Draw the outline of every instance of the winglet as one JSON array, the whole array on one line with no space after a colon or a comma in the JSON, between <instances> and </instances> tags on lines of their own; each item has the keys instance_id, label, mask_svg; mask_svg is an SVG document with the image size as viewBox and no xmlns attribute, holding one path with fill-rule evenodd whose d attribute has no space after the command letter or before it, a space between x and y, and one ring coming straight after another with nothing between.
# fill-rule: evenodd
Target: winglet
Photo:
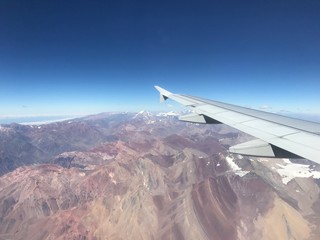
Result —
<instances>
[{"instance_id":1,"label":"winglet","mask_svg":"<svg viewBox=\"0 0 320 240\"><path fill-rule=\"evenodd\" d=\"M155 88L159 91L160 95L160 102L164 102L167 98L168 100L169 95L173 94L172 93L158 86L155 86Z\"/></svg>"}]
</instances>

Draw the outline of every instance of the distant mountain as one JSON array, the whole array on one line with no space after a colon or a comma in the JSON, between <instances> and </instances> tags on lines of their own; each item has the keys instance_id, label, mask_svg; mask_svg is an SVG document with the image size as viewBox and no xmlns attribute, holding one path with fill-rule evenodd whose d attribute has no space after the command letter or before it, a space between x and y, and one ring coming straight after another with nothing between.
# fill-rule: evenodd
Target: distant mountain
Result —
<instances>
[{"instance_id":1,"label":"distant mountain","mask_svg":"<svg viewBox=\"0 0 320 240\"><path fill-rule=\"evenodd\" d=\"M320 181L320 166L307 161L293 162L286 159L260 159L229 155L226 150L229 145L249 137L222 125L201 125L179 122L175 117L142 112L138 114L126 113L107 113L39 126L1 125L0 132L1 147L0 208L0 239L228 239L319 239L320 233Z\"/></svg>"},{"instance_id":2,"label":"distant mountain","mask_svg":"<svg viewBox=\"0 0 320 240\"><path fill-rule=\"evenodd\" d=\"M63 122L41 125L26 126L17 124L3 125L1 129L8 129L5 131L0 131L0 173L2 174L6 172L11 171L20 166L38 163L50 162L51 158L60 153L68 151L89 149L99 143L104 142L107 138L100 130L84 121Z\"/></svg>"},{"instance_id":3,"label":"distant mountain","mask_svg":"<svg viewBox=\"0 0 320 240\"><path fill-rule=\"evenodd\" d=\"M173 112L175 111L171 111L169 112L161 112L156 115L159 116L165 116L163 117L170 116L179 116L179 113Z\"/></svg>"},{"instance_id":4,"label":"distant mountain","mask_svg":"<svg viewBox=\"0 0 320 240\"><path fill-rule=\"evenodd\" d=\"M36 163L41 163L46 159L46 155L43 151L32 144L29 137L21 132L28 132L28 127L22 126L17 124L13 124L9 126L0 126L0 175L12 171L16 168L22 165L28 165Z\"/></svg>"}]
</instances>

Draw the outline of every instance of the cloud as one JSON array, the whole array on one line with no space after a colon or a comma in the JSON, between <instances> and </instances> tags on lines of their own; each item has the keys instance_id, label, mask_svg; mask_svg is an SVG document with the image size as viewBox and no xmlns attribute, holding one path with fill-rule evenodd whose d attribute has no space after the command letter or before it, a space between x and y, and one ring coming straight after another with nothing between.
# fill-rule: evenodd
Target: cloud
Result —
<instances>
[{"instance_id":1,"label":"cloud","mask_svg":"<svg viewBox=\"0 0 320 240\"><path fill-rule=\"evenodd\" d=\"M268 110L272 109L272 107L268 105L263 105L259 107L260 109L264 110Z\"/></svg>"},{"instance_id":2,"label":"cloud","mask_svg":"<svg viewBox=\"0 0 320 240\"><path fill-rule=\"evenodd\" d=\"M282 109L278 112L281 113L291 113L293 112L285 109Z\"/></svg>"},{"instance_id":3,"label":"cloud","mask_svg":"<svg viewBox=\"0 0 320 240\"><path fill-rule=\"evenodd\" d=\"M169 104L167 104L167 107L172 108L173 108L173 105Z\"/></svg>"}]
</instances>

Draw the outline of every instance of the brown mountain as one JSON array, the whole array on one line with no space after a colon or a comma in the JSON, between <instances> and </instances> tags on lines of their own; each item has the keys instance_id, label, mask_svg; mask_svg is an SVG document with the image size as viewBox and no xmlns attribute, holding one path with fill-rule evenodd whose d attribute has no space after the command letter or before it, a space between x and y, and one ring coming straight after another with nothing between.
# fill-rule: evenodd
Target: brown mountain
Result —
<instances>
[{"instance_id":1,"label":"brown mountain","mask_svg":"<svg viewBox=\"0 0 320 240\"><path fill-rule=\"evenodd\" d=\"M315 179L319 165L299 165L283 159L251 159L228 155L224 145L248 137L231 131L223 126L209 126L180 123L173 117L160 117L144 114L140 116L106 114L77 120L79 129L73 127L74 134L64 138L70 138L71 151L51 150L50 164L42 164L23 166L0 177L0 239L319 239L320 211L319 182ZM52 129L62 129L61 134L70 127L49 124L41 127L41 134L29 129L18 132L21 136L28 136L27 142L36 143L36 137L45 141L58 141L55 134L51 136ZM90 140L80 140L78 145L75 136L80 136L84 125ZM64 125L73 124L68 122L58 123Z\"/></svg>"}]
</instances>

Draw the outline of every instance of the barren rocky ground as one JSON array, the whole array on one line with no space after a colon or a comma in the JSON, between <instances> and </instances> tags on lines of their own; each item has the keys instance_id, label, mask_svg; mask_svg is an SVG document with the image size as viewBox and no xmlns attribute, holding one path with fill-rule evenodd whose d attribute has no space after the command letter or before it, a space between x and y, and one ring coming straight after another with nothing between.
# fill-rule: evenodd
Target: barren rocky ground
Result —
<instances>
[{"instance_id":1,"label":"barren rocky ground","mask_svg":"<svg viewBox=\"0 0 320 240\"><path fill-rule=\"evenodd\" d=\"M172 116L158 116L145 112L137 114L103 114L51 124L26 126L15 124L1 125L0 132L0 239L231 239L319 239L320 209L319 166L306 160L268 159L261 159L230 155L226 150L229 145L250 138L223 125L210 126L182 123Z\"/></svg>"}]
</instances>

